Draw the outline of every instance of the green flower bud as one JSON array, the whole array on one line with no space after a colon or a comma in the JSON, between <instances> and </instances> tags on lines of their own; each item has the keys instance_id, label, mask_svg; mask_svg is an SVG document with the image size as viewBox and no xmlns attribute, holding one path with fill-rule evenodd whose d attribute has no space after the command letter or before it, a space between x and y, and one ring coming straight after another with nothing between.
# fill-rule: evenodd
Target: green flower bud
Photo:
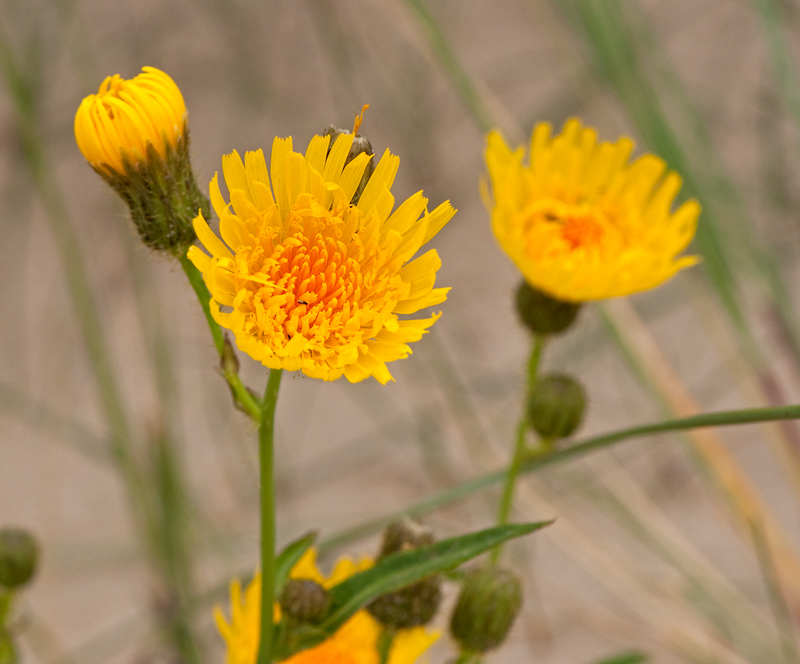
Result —
<instances>
[{"instance_id":1,"label":"green flower bud","mask_svg":"<svg viewBox=\"0 0 800 664\"><path fill-rule=\"evenodd\" d=\"M18 588L29 582L35 572L39 550L36 540L25 530L14 528L0 529L0 586L10 589Z\"/></svg>"},{"instance_id":2,"label":"green flower bud","mask_svg":"<svg viewBox=\"0 0 800 664\"><path fill-rule=\"evenodd\" d=\"M542 438L551 440L563 438L572 434L580 424L585 409L586 401L584 390L578 382L569 376L560 374L550 374L539 378L529 395L527 407L528 418L532 426Z\"/></svg>"},{"instance_id":3,"label":"green flower bud","mask_svg":"<svg viewBox=\"0 0 800 664\"><path fill-rule=\"evenodd\" d=\"M441 600L440 575L432 575L424 579L399 590L380 596L367 605L367 610L380 622L385 626L401 629L427 624L435 615ZM431 529L417 521L407 518L389 525L384 532L378 560L394 553L408 551L433 544L436 540Z\"/></svg>"},{"instance_id":4,"label":"green flower bud","mask_svg":"<svg viewBox=\"0 0 800 664\"><path fill-rule=\"evenodd\" d=\"M516 575L507 570L494 567L484 567L472 571L466 578L451 619L451 633L465 651L483 653L498 647L505 639L522 605L522 594L520 581Z\"/></svg>"},{"instance_id":5,"label":"green flower bud","mask_svg":"<svg viewBox=\"0 0 800 664\"><path fill-rule=\"evenodd\" d=\"M536 289L523 280L516 293L516 308L522 322L530 331L536 334L557 334L566 330L575 320L582 304L558 300Z\"/></svg>"},{"instance_id":6,"label":"green flower bud","mask_svg":"<svg viewBox=\"0 0 800 664\"><path fill-rule=\"evenodd\" d=\"M299 623L317 624L321 622L326 616L330 607L331 600L327 590L313 580L307 579L290 579L285 583L280 596L280 606L283 613L289 618Z\"/></svg>"}]
</instances>

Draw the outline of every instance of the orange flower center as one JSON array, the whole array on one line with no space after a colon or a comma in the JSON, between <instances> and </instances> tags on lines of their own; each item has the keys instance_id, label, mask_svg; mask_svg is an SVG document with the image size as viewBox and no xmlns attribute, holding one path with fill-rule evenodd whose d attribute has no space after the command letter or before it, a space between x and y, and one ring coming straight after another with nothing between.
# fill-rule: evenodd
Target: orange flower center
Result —
<instances>
[{"instance_id":1,"label":"orange flower center","mask_svg":"<svg viewBox=\"0 0 800 664\"><path fill-rule=\"evenodd\" d=\"M564 238L574 249L580 246L593 245L598 245L602 240L604 233L602 228L591 215L585 215L583 216L569 217L565 220L561 231Z\"/></svg>"},{"instance_id":2,"label":"orange flower center","mask_svg":"<svg viewBox=\"0 0 800 664\"><path fill-rule=\"evenodd\" d=\"M619 248L623 239L619 229L612 223L600 209L585 206L571 205L557 201L545 201L538 204L524 215L521 228L527 253L533 259L553 258L577 251L602 252Z\"/></svg>"},{"instance_id":3,"label":"orange flower center","mask_svg":"<svg viewBox=\"0 0 800 664\"><path fill-rule=\"evenodd\" d=\"M377 308L391 312L398 295L385 275L379 257L366 246L375 240L363 231L358 232L359 212L354 206L346 206L330 211L301 195L291 210L283 234L270 223L261 223L255 246L239 249L236 254L237 274L243 288L234 306L247 315L250 330L279 347L284 346L298 333L308 340L317 339L316 350L326 355L334 351L331 347L361 339L373 326Z\"/></svg>"}]
</instances>

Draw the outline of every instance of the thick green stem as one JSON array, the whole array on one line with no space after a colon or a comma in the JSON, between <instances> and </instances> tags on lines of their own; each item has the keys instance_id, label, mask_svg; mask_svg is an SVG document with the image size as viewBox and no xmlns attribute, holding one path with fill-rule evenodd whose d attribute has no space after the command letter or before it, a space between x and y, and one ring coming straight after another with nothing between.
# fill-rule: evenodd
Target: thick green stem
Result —
<instances>
[{"instance_id":1,"label":"thick green stem","mask_svg":"<svg viewBox=\"0 0 800 664\"><path fill-rule=\"evenodd\" d=\"M526 451L526 436L529 426L527 416L524 412L517 426L517 432L513 455L507 473L500 502L498 507L497 524L502 525L508 522L511 510L515 485ZM528 363L526 402L536 383L538 374L538 369L544 345L544 335L537 334L534 338L532 350ZM502 552L502 544L493 549L490 557L492 564L496 564Z\"/></svg>"},{"instance_id":2,"label":"thick green stem","mask_svg":"<svg viewBox=\"0 0 800 664\"><path fill-rule=\"evenodd\" d=\"M225 350L225 340L223 332L220 326L214 319L211 313L209 304L211 297L200 272L186 256L180 256L180 263L200 303L207 321L218 354L222 356ZM244 412L258 424L262 419L262 408L256 397L246 387L236 372L223 369L221 373L230 387L236 406Z\"/></svg>"},{"instance_id":3,"label":"thick green stem","mask_svg":"<svg viewBox=\"0 0 800 664\"><path fill-rule=\"evenodd\" d=\"M281 369L270 370L264 397L259 433L260 474L261 482L261 569L262 579L260 633L258 660L258 664L272 664L274 645L273 634L274 630L273 617L274 590L275 526L274 446L274 432L275 412L282 373Z\"/></svg>"}]
</instances>

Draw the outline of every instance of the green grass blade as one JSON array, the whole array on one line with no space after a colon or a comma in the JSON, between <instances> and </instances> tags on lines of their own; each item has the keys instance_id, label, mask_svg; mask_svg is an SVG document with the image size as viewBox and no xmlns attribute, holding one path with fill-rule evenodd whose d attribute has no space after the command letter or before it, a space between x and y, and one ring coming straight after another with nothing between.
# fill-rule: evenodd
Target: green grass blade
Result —
<instances>
[{"instance_id":1,"label":"green grass blade","mask_svg":"<svg viewBox=\"0 0 800 664\"><path fill-rule=\"evenodd\" d=\"M522 464L520 473L531 473L547 466L554 465L585 454L612 446L617 443L646 435L661 434L698 428L736 425L781 420L800 419L800 405L725 411L663 421L624 429L593 437L547 455L534 458ZM323 551L363 537L404 516L420 516L468 497L503 481L507 473L506 469L483 475L450 488L392 514L367 522L327 538L321 542L319 548Z\"/></svg>"}]
</instances>

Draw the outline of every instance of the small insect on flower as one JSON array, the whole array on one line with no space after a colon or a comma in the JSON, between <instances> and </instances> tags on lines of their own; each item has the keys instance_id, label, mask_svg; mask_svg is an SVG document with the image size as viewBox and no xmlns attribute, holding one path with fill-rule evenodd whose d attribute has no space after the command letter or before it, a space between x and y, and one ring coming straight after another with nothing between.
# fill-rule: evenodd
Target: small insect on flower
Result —
<instances>
[{"instance_id":1,"label":"small insect on flower","mask_svg":"<svg viewBox=\"0 0 800 664\"><path fill-rule=\"evenodd\" d=\"M210 256L197 247L191 247L187 256L200 270L211 293L211 311L217 323L233 331L239 348L271 369L299 370L311 377L333 380L343 375L353 383L373 375L382 385L393 379L385 364L410 355L409 343L419 340L440 315L411 320L399 318L445 301L449 288L435 288L435 278L441 262L435 249L410 260L456 213L448 201L429 212L422 191L413 195L393 211L394 199L390 191L400 160L387 150L364 185L363 177L373 158L370 149L351 155L355 135L347 132L313 137L304 155L293 151L291 138L274 140L269 174L263 151L247 152L243 161L237 152L223 157L223 172L231 203L224 201L216 174L210 184L210 199L220 220L221 239L211 231L202 213L193 220L197 235Z\"/></svg>"},{"instance_id":2,"label":"small insect on flower","mask_svg":"<svg viewBox=\"0 0 800 664\"><path fill-rule=\"evenodd\" d=\"M560 135L551 138L549 124L538 124L531 137L529 165L523 164L523 149L511 151L497 131L489 133L486 156L493 197L486 202L491 211L493 231L502 249L509 255L531 286L561 301L578 302L626 295L658 286L680 270L699 262L696 256L678 257L694 236L701 205L692 199L671 210L681 184L680 175L666 169L665 161L648 153L629 163L633 142L625 137L614 143L597 141L596 132L573 118L566 123Z\"/></svg>"}]
</instances>

